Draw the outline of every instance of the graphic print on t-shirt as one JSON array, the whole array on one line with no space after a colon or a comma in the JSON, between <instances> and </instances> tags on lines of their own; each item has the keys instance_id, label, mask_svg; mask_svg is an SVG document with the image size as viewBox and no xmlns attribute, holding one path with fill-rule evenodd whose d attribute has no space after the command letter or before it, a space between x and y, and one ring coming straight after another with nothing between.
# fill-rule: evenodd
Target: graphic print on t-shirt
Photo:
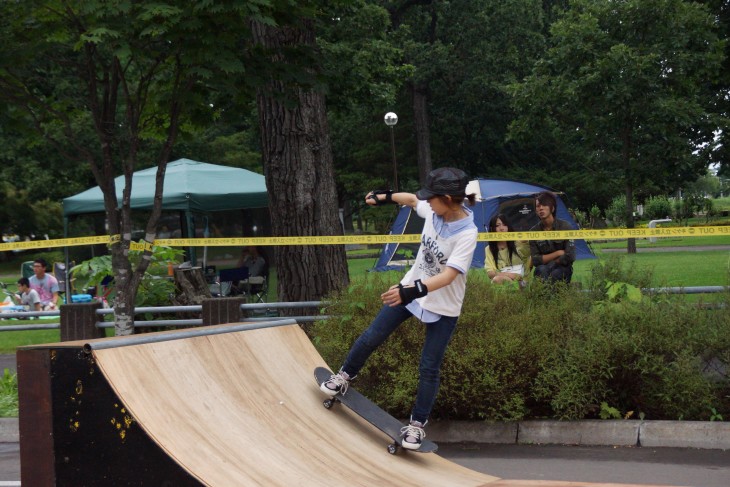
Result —
<instances>
[{"instance_id":1,"label":"graphic print on t-shirt","mask_svg":"<svg viewBox=\"0 0 730 487\"><path fill-rule=\"evenodd\" d=\"M423 254L423 259L420 264L420 270L429 277L439 274L441 271L441 267L449 260L444 257L444 253L440 250L438 241L422 234L421 250Z\"/></svg>"}]
</instances>

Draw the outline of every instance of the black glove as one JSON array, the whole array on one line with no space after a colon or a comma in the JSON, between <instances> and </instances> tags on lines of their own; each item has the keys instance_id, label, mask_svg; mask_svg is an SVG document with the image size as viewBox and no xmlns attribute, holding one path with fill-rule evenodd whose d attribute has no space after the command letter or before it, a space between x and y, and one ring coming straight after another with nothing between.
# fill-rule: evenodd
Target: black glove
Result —
<instances>
[{"instance_id":1,"label":"black glove","mask_svg":"<svg viewBox=\"0 0 730 487\"><path fill-rule=\"evenodd\" d=\"M374 190L368 198L373 200L376 206L380 206L393 203L392 197L393 191L391 190ZM381 200L381 199L377 198L377 195L385 195L385 198Z\"/></svg>"},{"instance_id":2,"label":"black glove","mask_svg":"<svg viewBox=\"0 0 730 487\"><path fill-rule=\"evenodd\" d=\"M422 283L423 282L419 279L415 280L413 286L404 287L401 283L398 286L399 290L399 294L403 305L409 304L411 302L415 299L428 295L428 290L426 285Z\"/></svg>"}]
</instances>

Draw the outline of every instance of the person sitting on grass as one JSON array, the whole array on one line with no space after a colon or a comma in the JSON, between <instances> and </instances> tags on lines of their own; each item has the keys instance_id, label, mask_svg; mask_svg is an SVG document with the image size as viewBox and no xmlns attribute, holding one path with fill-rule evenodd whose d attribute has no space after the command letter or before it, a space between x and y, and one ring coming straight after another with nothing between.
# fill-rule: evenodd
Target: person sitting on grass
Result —
<instances>
[{"instance_id":1,"label":"person sitting on grass","mask_svg":"<svg viewBox=\"0 0 730 487\"><path fill-rule=\"evenodd\" d=\"M34 259L33 267L34 275L29 278L30 288L36 290L41 300L41 306L43 310L53 310L57 309L59 297L59 286L58 282L54 276L46 273L47 263L43 258Z\"/></svg>"},{"instance_id":2,"label":"person sitting on grass","mask_svg":"<svg viewBox=\"0 0 730 487\"><path fill-rule=\"evenodd\" d=\"M530 241L531 257L535 276L548 282L562 281L566 283L570 283L573 272L573 263L576 259L576 248L572 239L564 240L536 240ZM559 231L574 230L567 221L556 218L557 204L557 197L551 192L545 191L536 195L535 204L536 212L541 221L530 230L534 231Z\"/></svg>"},{"instance_id":3,"label":"person sitting on grass","mask_svg":"<svg viewBox=\"0 0 730 487\"><path fill-rule=\"evenodd\" d=\"M495 241L489 240L485 266L488 276L494 284L498 284L521 281L529 264L530 254L529 243L522 241ZM508 220L504 214L498 214L491 219L489 225L489 232L512 232L513 230Z\"/></svg>"},{"instance_id":4,"label":"person sitting on grass","mask_svg":"<svg viewBox=\"0 0 730 487\"><path fill-rule=\"evenodd\" d=\"M18 289L20 294L17 297L21 305L27 306L29 311L41 311L41 300L38 292L30 287L29 278L22 277L17 281Z\"/></svg>"}]
</instances>

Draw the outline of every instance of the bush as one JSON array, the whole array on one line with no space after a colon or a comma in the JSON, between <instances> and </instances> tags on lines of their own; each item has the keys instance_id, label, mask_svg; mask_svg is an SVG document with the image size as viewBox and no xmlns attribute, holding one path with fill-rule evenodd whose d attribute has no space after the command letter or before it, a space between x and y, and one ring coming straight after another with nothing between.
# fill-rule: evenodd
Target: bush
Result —
<instances>
[{"instance_id":1,"label":"bush","mask_svg":"<svg viewBox=\"0 0 730 487\"><path fill-rule=\"evenodd\" d=\"M535 280L522 291L490 284L482 271L471 271L463 311L443 364L441 389L431 418L436 419L521 420L527 418L575 419L605 417L607 411L618 411L622 417L645 416L650 419L708 420L713 409L727 418L730 413L730 384L726 375L711 377L702 372L702 364L709 362L730 363L730 308L706 310L684 302L681 296L665 296L658 300L640 296L636 299L583 292L570 285L547 286ZM404 323L371 357L355 383L357 388L397 417L408 417L415 395L423 328L414 318ZM381 306L379 294L402 276L398 273L378 273L355 279L349 289L337 296L325 313L337 317L314 324L309 332L325 360L334 368L339 367L353 342L368 325ZM595 272L623 280L625 276L642 286L641 271L603 269Z\"/></svg>"},{"instance_id":2,"label":"bush","mask_svg":"<svg viewBox=\"0 0 730 487\"><path fill-rule=\"evenodd\" d=\"M614 226L621 227L625 226L626 222L627 211L626 200L625 196L620 195L613 198L605 213L607 218L612 222Z\"/></svg>"},{"instance_id":3,"label":"bush","mask_svg":"<svg viewBox=\"0 0 730 487\"><path fill-rule=\"evenodd\" d=\"M597 228L599 220L600 220L601 216L601 212L600 208L596 205L594 204L591 208L589 212L590 220L590 228Z\"/></svg>"},{"instance_id":4,"label":"bush","mask_svg":"<svg viewBox=\"0 0 730 487\"><path fill-rule=\"evenodd\" d=\"M19 409L18 398L18 391L17 374L11 373L9 369L5 368L2 375L0 378L0 417L17 417Z\"/></svg>"},{"instance_id":5,"label":"bush","mask_svg":"<svg viewBox=\"0 0 730 487\"><path fill-rule=\"evenodd\" d=\"M672 216L672 204L666 196L657 196L648 198L644 206L644 215L648 220L664 219Z\"/></svg>"}]
</instances>

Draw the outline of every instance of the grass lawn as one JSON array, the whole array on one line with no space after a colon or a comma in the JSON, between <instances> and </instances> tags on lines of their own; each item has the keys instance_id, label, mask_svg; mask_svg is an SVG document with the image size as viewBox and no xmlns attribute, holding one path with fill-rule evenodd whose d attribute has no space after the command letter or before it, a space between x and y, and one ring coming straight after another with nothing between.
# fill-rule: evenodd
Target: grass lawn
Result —
<instances>
[{"instance_id":1,"label":"grass lawn","mask_svg":"<svg viewBox=\"0 0 730 487\"><path fill-rule=\"evenodd\" d=\"M17 347L47 343L55 343L60 341L60 330L32 330L30 331L16 331L0 332L0 354L15 354ZM38 324L37 321L7 320L0 323L0 329L4 326L26 324Z\"/></svg>"},{"instance_id":2,"label":"grass lawn","mask_svg":"<svg viewBox=\"0 0 730 487\"><path fill-rule=\"evenodd\" d=\"M709 251L649 252L638 253L633 255L619 254L622 261L627 263L633 263L638 269L646 269L652 273L653 278L652 283L653 287L666 286L676 286L680 287L730 285L730 251L724 250ZM577 261L574 266L574 280L586 283L592 266L598 261L591 259ZM598 259L604 259L608 254L597 250Z\"/></svg>"},{"instance_id":3,"label":"grass lawn","mask_svg":"<svg viewBox=\"0 0 730 487\"><path fill-rule=\"evenodd\" d=\"M711 246L730 245L730 235L723 235L719 236L681 237L667 237L657 238L655 243L644 238L636 239L636 244L637 248L672 247L707 246ZM608 248L620 248L625 249L627 246L627 239L619 239L607 241L588 241L594 250Z\"/></svg>"}]
</instances>

